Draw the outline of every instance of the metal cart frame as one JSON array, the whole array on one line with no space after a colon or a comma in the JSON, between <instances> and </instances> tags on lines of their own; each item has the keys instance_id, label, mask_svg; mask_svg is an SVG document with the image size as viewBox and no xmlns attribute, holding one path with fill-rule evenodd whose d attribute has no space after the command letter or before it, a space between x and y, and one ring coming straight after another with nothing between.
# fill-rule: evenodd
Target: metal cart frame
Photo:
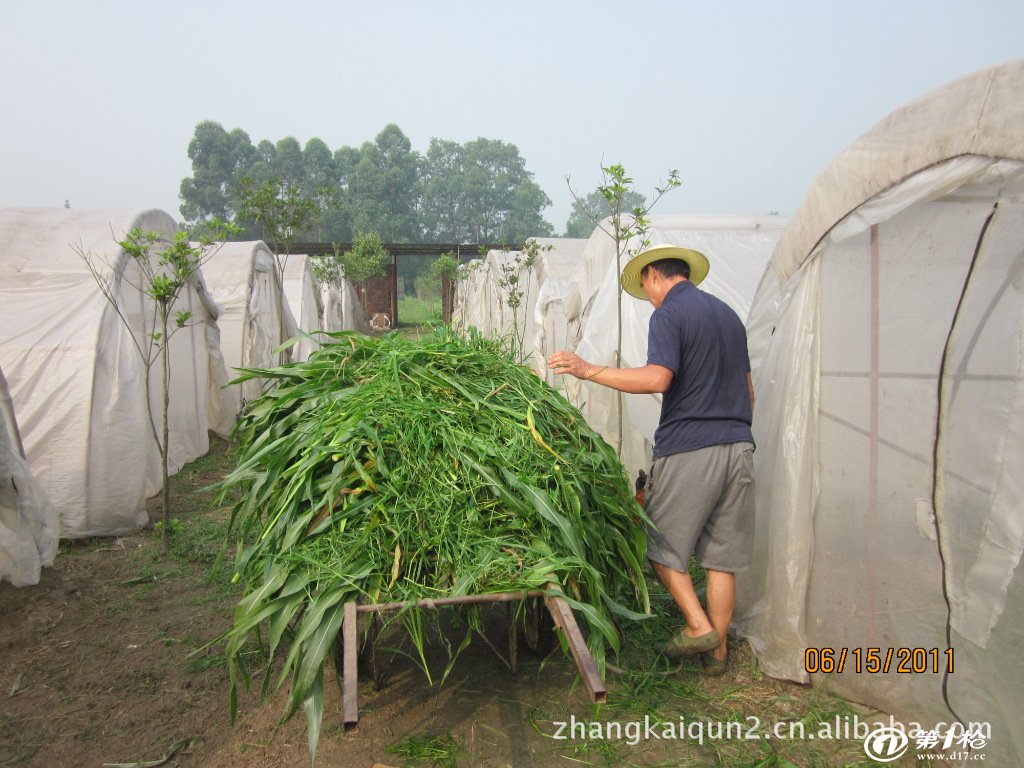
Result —
<instances>
[{"instance_id":1,"label":"metal cart frame","mask_svg":"<svg viewBox=\"0 0 1024 768\"><path fill-rule=\"evenodd\" d=\"M603 703L607 701L607 692L596 665L587 647L573 613L559 586L550 581L544 589L432 599L422 599L418 601L364 604L351 601L344 604L341 632L342 650L342 685L344 726L347 731L358 727L358 615L383 613L412 607L435 609L440 607L489 603L510 603L535 598L542 599L557 629L561 631L576 663L581 678L592 702ZM509 630L509 658L506 662L514 674L516 670L517 623L512 619Z\"/></svg>"}]
</instances>

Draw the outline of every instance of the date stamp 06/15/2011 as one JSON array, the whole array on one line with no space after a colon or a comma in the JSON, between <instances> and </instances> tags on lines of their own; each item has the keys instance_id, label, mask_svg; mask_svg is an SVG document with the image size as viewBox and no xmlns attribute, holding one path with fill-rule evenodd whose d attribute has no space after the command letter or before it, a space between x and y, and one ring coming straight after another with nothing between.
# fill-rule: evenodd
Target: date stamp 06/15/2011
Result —
<instances>
[{"instance_id":1,"label":"date stamp 06/15/2011","mask_svg":"<svg viewBox=\"0 0 1024 768\"><path fill-rule=\"evenodd\" d=\"M807 674L822 673L827 674L849 672L874 674L894 672L900 674L938 674L954 672L954 656L952 648L898 647L852 647L808 647L804 653L804 669Z\"/></svg>"}]
</instances>

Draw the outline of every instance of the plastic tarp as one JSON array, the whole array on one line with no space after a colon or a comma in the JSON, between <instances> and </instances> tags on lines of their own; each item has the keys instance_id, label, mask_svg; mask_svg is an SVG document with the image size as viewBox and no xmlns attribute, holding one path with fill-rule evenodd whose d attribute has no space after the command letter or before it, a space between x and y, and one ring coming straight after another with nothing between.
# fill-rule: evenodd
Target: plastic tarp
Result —
<instances>
[{"instance_id":1,"label":"plastic tarp","mask_svg":"<svg viewBox=\"0 0 1024 768\"><path fill-rule=\"evenodd\" d=\"M470 261L463 267L464 275L456 284L452 325L464 332L473 327L485 336L514 342L517 356L541 375L545 375L546 351L554 340L566 338L567 325L561 308L567 295L574 289L573 267L579 265L585 240L556 238L529 238L539 246L535 263L528 267L524 263L528 255L519 250L490 250L484 258Z\"/></svg>"},{"instance_id":2,"label":"plastic tarp","mask_svg":"<svg viewBox=\"0 0 1024 768\"><path fill-rule=\"evenodd\" d=\"M463 274L456 283L452 314L452 326L465 334L470 327L479 329L491 326L490 314L491 310L487 302L488 291L485 260L479 258L470 260L461 266Z\"/></svg>"},{"instance_id":3,"label":"plastic tarp","mask_svg":"<svg viewBox=\"0 0 1024 768\"><path fill-rule=\"evenodd\" d=\"M286 341L298 335L298 328L278 278L278 267L273 253L262 241L217 243L212 257L203 264L203 274L206 284L221 310L218 322L220 333L220 345L230 377L235 378L237 368L272 368L288 361L289 357L285 352L274 352ZM253 401L263 393L264 381L251 379L234 386L241 402Z\"/></svg>"},{"instance_id":4,"label":"plastic tarp","mask_svg":"<svg viewBox=\"0 0 1024 768\"><path fill-rule=\"evenodd\" d=\"M739 579L736 625L753 645L764 671L774 676L806 682L805 648L860 649L917 649L927 673L861 673L852 659L826 680L831 690L892 713L905 721L991 723L992 735L984 750L987 761L1002 765L1024 765L1024 721L1018 701L1024 678L1019 652L1024 636L1024 486L1024 131L1024 61L1016 61L962 78L895 111L831 162L814 183L783 236L755 296L747 328L754 357L757 526L754 566ZM949 647L954 674L945 675Z\"/></svg>"},{"instance_id":5,"label":"plastic tarp","mask_svg":"<svg viewBox=\"0 0 1024 768\"><path fill-rule=\"evenodd\" d=\"M492 250L478 263L471 262L468 278L461 281L457 289L453 321L455 327L466 329L474 326L483 336L505 339L514 345L516 356L529 364L532 353L531 343L536 333L536 322L533 310L537 297L538 287L535 268L529 268L522 264L527 255L517 250Z\"/></svg>"},{"instance_id":6,"label":"plastic tarp","mask_svg":"<svg viewBox=\"0 0 1024 768\"><path fill-rule=\"evenodd\" d=\"M324 324L323 329L329 331L354 331L365 334L370 333L370 326L366 318L364 310L355 288L349 280L341 277L340 284L321 286L321 294L324 306Z\"/></svg>"},{"instance_id":7,"label":"plastic tarp","mask_svg":"<svg viewBox=\"0 0 1024 768\"><path fill-rule=\"evenodd\" d=\"M138 287L137 265L116 243L134 228L172 238L178 225L163 211L88 211L57 209L0 209L0 366L6 375L30 469L60 513L62 538L121 534L146 525L145 500L161 488L161 463L150 423L160 424L161 381L158 368L151 377L152 415L146 411L145 371L134 342L145 343L152 331L153 304ZM227 378L217 340L216 306L199 277L182 293L177 308L192 313L192 322L172 336L169 465L171 473L208 451L208 430L228 434L235 411L221 386ZM77 250L111 266L109 283L132 333L100 291Z\"/></svg>"},{"instance_id":8,"label":"plastic tarp","mask_svg":"<svg viewBox=\"0 0 1024 768\"><path fill-rule=\"evenodd\" d=\"M556 238L536 238L538 244L544 249L535 268L538 287L535 304L533 308L535 328L532 344L532 364L551 386L561 389L564 383L563 377L555 375L547 369L546 360L557 350L575 348L578 341L579 325L579 293L578 280L588 239Z\"/></svg>"},{"instance_id":9,"label":"plastic tarp","mask_svg":"<svg viewBox=\"0 0 1024 768\"><path fill-rule=\"evenodd\" d=\"M646 236L651 245L670 243L702 251L711 263L710 273L700 287L730 305L744 321L757 286L786 223L785 217L703 216L666 215L650 217L650 227ZM579 299L582 310L580 337L574 352L593 364L615 366L620 298L622 321L622 366L635 367L647 364L648 324L654 307L621 291L614 239L607 234L607 221L588 239L580 272ZM650 464L654 433L660 416L661 395L622 395L605 387L567 377L564 388L570 401L580 407L587 422L615 448L620 446L619 419L620 407L622 415L620 458L631 478ZM627 253L639 244L626 243ZM602 275L600 282L594 282L597 274ZM629 259L624 254L621 264Z\"/></svg>"},{"instance_id":10,"label":"plastic tarp","mask_svg":"<svg viewBox=\"0 0 1024 768\"><path fill-rule=\"evenodd\" d=\"M319 345L313 333L318 330L325 329L325 317L324 300L314 275L311 261L307 255L288 255L284 263L284 292L293 317L296 321L298 330L306 335L301 338L295 350L295 360L304 362Z\"/></svg>"},{"instance_id":11,"label":"plastic tarp","mask_svg":"<svg viewBox=\"0 0 1024 768\"><path fill-rule=\"evenodd\" d=\"M3 373L0 369L0 581L8 581L15 586L37 585L43 567L52 565L57 549L59 537L59 514L30 471L25 457L12 401Z\"/></svg>"},{"instance_id":12,"label":"plastic tarp","mask_svg":"<svg viewBox=\"0 0 1024 768\"><path fill-rule=\"evenodd\" d=\"M332 332L352 330L367 334L369 328L355 290L347 279L341 278L340 284L320 285L314 274L312 260L306 255L289 255L285 264L284 275L285 293L299 329L304 334L295 350L296 360L303 361L320 346L315 333L320 330Z\"/></svg>"}]
</instances>

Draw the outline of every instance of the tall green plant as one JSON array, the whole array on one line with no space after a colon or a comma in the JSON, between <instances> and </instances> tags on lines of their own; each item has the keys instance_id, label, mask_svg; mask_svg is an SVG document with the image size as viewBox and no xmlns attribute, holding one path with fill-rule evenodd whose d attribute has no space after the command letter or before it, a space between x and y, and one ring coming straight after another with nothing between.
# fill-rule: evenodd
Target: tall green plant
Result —
<instances>
[{"instance_id":1,"label":"tall green plant","mask_svg":"<svg viewBox=\"0 0 1024 768\"><path fill-rule=\"evenodd\" d=\"M342 277L348 279L356 288L365 313L366 307L366 285L370 280L385 276L387 264L391 256L376 233L368 232L357 237L350 250L342 252L335 246L332 255L314 257L314 275L321 284L338 285Z\"/></svg>"},{"instance_id":2,"label":"tall green plant","mask_svg":"<svg viewBox=\"0 0 1024 768\"><path fill-rule=\"evenodd\" d=\"M274 251L279 305L279 337L283 342L288 336L290 331L286 328L284 308L287 304L284 292L284 275L293 244L298 236L314 227L322 214L321 202L308 196L295 184L283 181L276 175L258 185L250 176L244 176L240 184L238 220L249 221L262 226L265 241L269 243ZM290 352L282 349L280 362L287 362L290 358ZM323 196L331 197L326 191Z\"/></svg>"},{"instance_id":3,"label":"tall green plant","mask_svg":"<svg viewBox=\"0 0 1024 768\"><path fill-rule=\"evenodd\" d=\"M529 309L530 288L534 269L541 256L552 249L551 245L541 246L536 240L531 238L525 242L512 258L501 263L498 283L503 292L500 299L509 310L511 322L510 346L513 357L521 361L527 356L524 354L526 321L525 312Z\"/></svg>"},{"instance_id":4,"label":"tall green plant","mask_svg":"<svg viewBox=\"0 0 1024 768\"><path fill-rule=\"evenodd\" d=\"M441 255L431 262L428 268L427 278L437 284L442 300L442 322L451 322L451 315L454 304L456 282L459 273L460 263L457 254L452 250Z\"/></svg>"},{"instance_id":5,"label":"tall green plant","mask_svg":"<svg viewBox=\"0 0 1024 768\"><path fill-rule=\"evenodd\" d=\"M169 347L171 339L178 331L189 326L192 319L190 312L175 309L181 294L195 279L201 268L218 250L221 242L237 229L215 221L210 227L212 235L204 237L196 245L190 242L188 233L178 231L170 241L161 233L132 229L118 245L137 267L138 282L132 282L127 269L118 275L114 264L95 256L81 245L73 247L81 257L104 297L114 310L127 330L144 368L146 407L151 432L161 458L162 478L162 535L165 552L169 547L171 534L169 484L169 421L171 366ZM135 326L129 320L119 298L119 281L129 285L152 299L152 314L146 325L151 331L140 338ZM150 383L154 368L159 364L162 391L160 428L155 422Z\"/></svg>"},{"instance_id":6,"label":"tall green plant","mask_svg":"<svg viewBox=\"0 0 1024 768\"><path fill-rule=\"evenodd\" d=\"M578 209L592 219L597 227L615 241L616 274L621 274L625 256L631 258L651 244L647 236L649 225L648 213L666 193L681 185L677 170L671 170L664 186L655 187L655 192L650 201L629 207L629 201L635 200L634 179L627 175L625 168L620 163L602 167L602 181L597 190L608 206L605 215L588 207L586 200L579 198L566 177L570 192ZM622 367L622 291L617 291L615 366ZM616 390L618 418L617 425L617 452L621 459L623 427L622 392Z\"/></svg>"},{"instance_id":7,"label":"tall green plant","mask_svg":"<svg viewBox=\"0 0 1024 768\"><path fill-rule=\"evenodd\" d=\"M450 251L441 255L431 262L428 269L429 275L433 278L440 281L456 279L460 264L459 260L454 251Z\"/></svg>"},{"instance_id":8,"label":"tall green plant","mask_svg":"<svg viewBox=\"0 0 1024 768\"><path fill-rule=\"evenodd\" d=\"M454 314L455 302L459 288L459 284L463 284L463 291L467 291L468 281L482 268L483 262L481 259L475 259L464 263L457 263L451 283L451 300L453 317L449 319L454 320ZM454 326L459 333L464 333L467 331L465 314L463 312L460 316ZM455 259L454 253L450 255Z\"/></svg>"}]
</instances>

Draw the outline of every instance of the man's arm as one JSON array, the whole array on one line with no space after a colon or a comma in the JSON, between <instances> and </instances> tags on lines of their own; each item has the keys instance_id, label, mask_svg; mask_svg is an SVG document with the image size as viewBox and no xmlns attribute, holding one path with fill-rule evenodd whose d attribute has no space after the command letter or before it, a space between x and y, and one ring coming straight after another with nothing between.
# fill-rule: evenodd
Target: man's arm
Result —
<instances>
[{"instance_id":1,"label":"man's arm","mask_svg":"<svg viewBox=\"0 0 1024 768\"><path fill-rule=\"evenodd\" d=\"M562 351L556 353L549 358L548 364L554 373L572 375L580 379L592 381L607 387L628 393L640 394L664 392L671 384L674 374L670 369L663 366L651 364L635 368L615 368L591 364L573 353Z\"/></svg>"},{"instance_id":2,"label":"man's arm","mask_svg":"<svg viewBox=\"0 0 1024 768\"><path fill-rule=\"evenodd\" d=\"M752 382L752 376L749 371L747 374L747 380L751 409L751 413L753 413L755 405L756 399L754 390Z\"/></svg>"}]
</instances>

